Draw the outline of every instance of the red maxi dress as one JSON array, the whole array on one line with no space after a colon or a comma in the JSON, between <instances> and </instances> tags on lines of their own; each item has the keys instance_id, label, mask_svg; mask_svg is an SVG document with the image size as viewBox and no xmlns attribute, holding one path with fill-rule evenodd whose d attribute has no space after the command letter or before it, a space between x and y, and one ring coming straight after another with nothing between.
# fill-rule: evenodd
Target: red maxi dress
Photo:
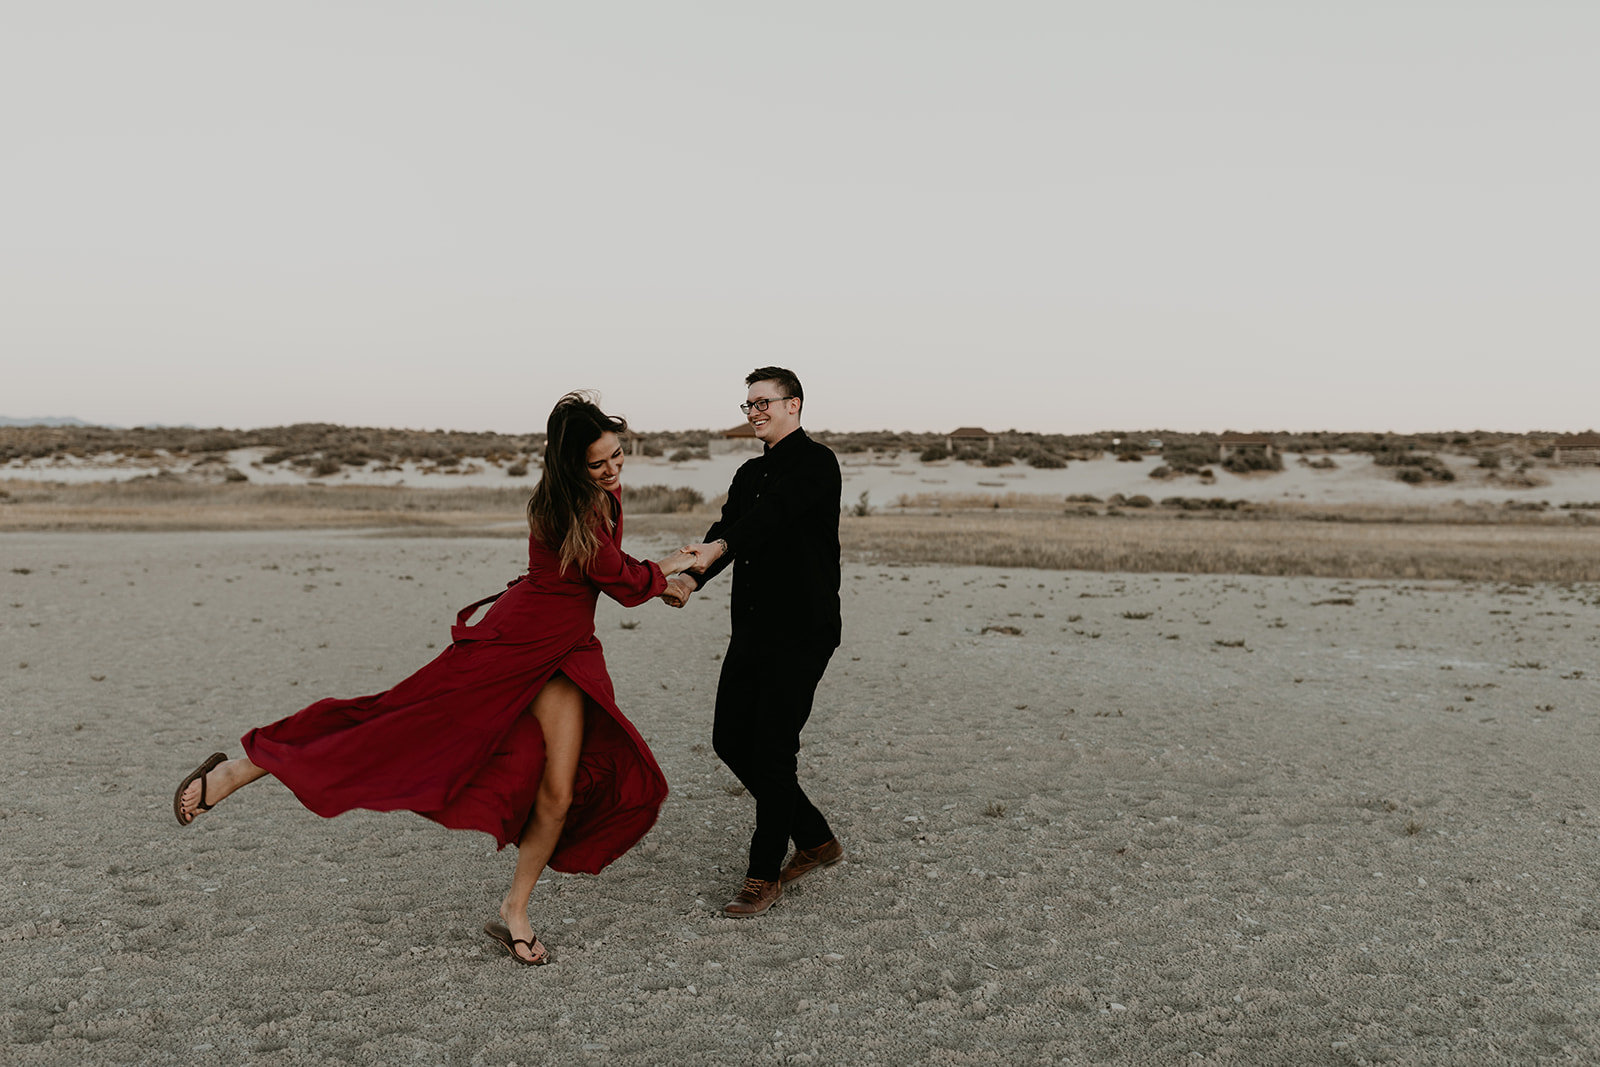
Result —
<instances>
[{"instance_id":1,"label":"red maxi dress","mask_svg":"<svg viewBox=\"0 0 1600 1067\"><path fill-rule=\"evenodd\" d=\"M555 553L530 536L528 573L508 584L508 590L461 610L447 650L386 693L348 699L324 699L272 724L251 730L241 740L250 759L282 781L309 810L328 818L358 807L378 811L411 810L449 828L482 830L494 836L501 848L517 842L533 809L545 759L544 735L529 707L537 692L559 670L586 695L584 736L567 821L548 866L560 871L597 873L637 843L651 828L668 791L666 781L644 740L618 708L593 620L599 592L630 608L663 592L666 581L655 562L635 560L621 551L620 494L612 494L615 527L600 530L602 549L589 568L562 573ZM468 624L471 613L487 602L492 605L478 624Z\"/></svg>"}]
</instances>

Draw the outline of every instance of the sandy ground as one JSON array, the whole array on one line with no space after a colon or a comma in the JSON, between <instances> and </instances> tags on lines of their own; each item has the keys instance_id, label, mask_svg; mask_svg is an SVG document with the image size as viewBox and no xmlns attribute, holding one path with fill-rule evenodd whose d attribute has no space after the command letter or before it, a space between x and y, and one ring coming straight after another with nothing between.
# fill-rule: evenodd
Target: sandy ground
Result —
<instances>
[{"instance_id":1,"label":"sandy ground","mask_svg":"<svg viewBox=\"0 0 1600 1067\"><path fill-rule=\"evenodd\" d=\"M0 1034L6 1063L835 1064L1475 1064L1592 1063L1600 1059L1600 811L1599 588L1100 574L938 567L846 567L846 638L821 689L802 755L802 777L845 841L849 863L801 882L768 916L738 922L718 913L739 880L753 808L709 749L711 703L729 602L722 582L677 613L658 603L598 616L621 704L650 740L674 791L646 842L598 877L551 875L534 894L533 915L557 962L521 969L482 934L513 865L484 835L449 832L408 813L318 819L268 779L181 830L170 815L171 789L206 754L318 697L382 690L441 648L455 611L522 570L522 548L510 540L441 541L278 533L7 535L0 544L0 841Z\"/></svg>"},{"instance_id":2,"label":"sandy ground","mask_svg":"<svg viewBox=\"0 0 1600 1067\"><path fill-rule=\"evenodd\" d=\"M1546 500L1552 506L1600 501L1600 468L1535 468L1532 487L1507 483L1510 473L1479 470L1471 459L1458 456L1440 457L1458 475L1455 482L1410 486L1395 479L1393 469L1375 467L1369 454L1334 455L1336 470L1318 470L1300 465L1295 454L1286 458L1284 472L1238 475L1216 466L1213 483L1189 475L1161 481L1149 476L1162 462L1153 455L1138 463L1118 462L1112 457L1072 463L1061 469L1035 469L1020 463L998 468L953 461L923 464L914 453L841 454L844 504L855 505L865 492L871 508L891 508L903 497L950 494L1000 495L1017 493L1059 497L1071 494L1173 496L1221 497L1259 502L1402 505ZM266 465L259 462L267 450L245 449L227 454L227 463L255 484L402 485L413 488L478 488L537 483L537 465L524 478L511 478L502 466L480 459L468 460L451 472L407 462L401 470L349 469L320 480L286 464ZM192 469L188 460L141 461L109 454L98 458L13 461L0 466L0 479L73 483L125 480L165 469L183 475ZM725 492L736 469L750 454L731 454L675 464L659 457L629 457L626 474L630 484L693 488L710 500ZM201 469L220 479L224 466L215 463Z\"/></svg>"}]
</instances>

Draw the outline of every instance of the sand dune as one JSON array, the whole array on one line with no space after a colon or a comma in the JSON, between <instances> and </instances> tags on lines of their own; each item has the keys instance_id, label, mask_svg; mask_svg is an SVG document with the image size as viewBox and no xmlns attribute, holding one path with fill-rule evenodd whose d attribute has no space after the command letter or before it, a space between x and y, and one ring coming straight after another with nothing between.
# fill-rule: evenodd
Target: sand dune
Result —
<instances>
[{"instance_id":1,"label":"sand dune","mask_svg":"<svg viewBox=\"0 0 1600 1067\"><path fill-rule=\"evenodd\" d=\"M557 962L541 970L518 969L481 932L512 865L484 836L446 831L411 815L359 813L324 822L268 780L180 830L170 816L170 789L205 754L319 696L380 690L437 650L456 609L521 570L517 542L277 533L7 535L0 587L4 876L0 1031L9 1064L113 1062L537 1064L542 1063L1515 1063L1592 1061L1600 1047L1600 951L1593 879L1600 847L1596 642L1600 587L1372 582L848 565L845 642L822 686L801 770L844 838L850 862L803 883L767 916L742 923L717 914L738 880L752 808L709 750L710 706L729 601L723 585L676 613L658 604L598 616L621 702L650 740L675 790L647 841L598 878L552 876L535 892L533 914Z\"/></svg>"}]
</instances>

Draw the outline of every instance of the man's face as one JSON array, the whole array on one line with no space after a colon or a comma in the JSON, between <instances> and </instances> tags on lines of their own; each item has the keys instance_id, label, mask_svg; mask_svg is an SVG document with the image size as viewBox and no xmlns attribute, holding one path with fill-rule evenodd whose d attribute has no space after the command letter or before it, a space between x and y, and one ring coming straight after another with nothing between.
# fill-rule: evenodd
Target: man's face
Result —
<instances>
[{"instance_id":1,"label":"man's face","mask_svg":"<svg viewBox=\"0 0 1600 1067\"><path fill-rule=\"evenodd\" d=\"M775 444L800 426L801 400L788 396L775 381L765 380L750 384L747 395L747 403L752 405L747 414L747 418L757 438L769 445ZM760 409L762 401L767 401L764 411Z\"/></svg>"}]
</instances>

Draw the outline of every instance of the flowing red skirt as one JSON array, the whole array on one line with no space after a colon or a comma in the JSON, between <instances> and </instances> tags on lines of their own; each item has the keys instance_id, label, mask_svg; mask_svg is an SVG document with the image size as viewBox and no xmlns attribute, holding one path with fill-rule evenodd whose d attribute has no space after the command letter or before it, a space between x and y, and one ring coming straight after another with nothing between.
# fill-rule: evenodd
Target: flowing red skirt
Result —
<instances>
[{"instance_id":1,"label":"flowing red skirt","mask_svg":"<svg viewBox=\"0 0 1600 1067\"><path fill-rule=\"evenodd\" d=\"M450 648L387 692L350 699L325 699L275 723L249 731L242 740L249 759L281 780L309 810L328 818L355 808L383 811L411 810L449 828L481 830L494 836L501 848L517 842L533 809L545 759L543 732L529 708L537 692L559 670L586 695L584 738L567 821L549 865L560 871L596 873L632 847L652 827L667 793L666 781L642 737L618 708L601 647L592 630L597 586L585 583L540 581L531 577L514 582L477 625L465 625L474 606L463 611ZM657 568L639 563L654 575L632 575L633 588L617 599L632 602L665 584Z\"/></svg>"}]
</instances>

